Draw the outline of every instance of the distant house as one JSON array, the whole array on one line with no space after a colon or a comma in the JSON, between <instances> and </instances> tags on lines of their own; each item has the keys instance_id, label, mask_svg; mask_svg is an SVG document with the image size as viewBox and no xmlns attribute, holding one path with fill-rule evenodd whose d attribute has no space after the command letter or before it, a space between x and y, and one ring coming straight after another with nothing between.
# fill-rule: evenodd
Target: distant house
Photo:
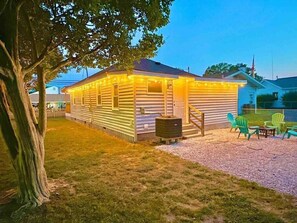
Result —
<instances>
[{"instance_id":1,"label":"distant house","mask_svg":"<svg viewBox=\"0 0 297 223\"><path fill-rule=\"evenodd\" d=\"M50 109L56 109L65 108L66 104L70 102L70 96L69 94L65 94L61 92L61 88L54 86L47 86L46 89L46 100L47 108ZM29 96L33 105L33 106L37 107L37 106L39 102L39 91L36 91L31 93L30 92Z\"/></svg>"},{"instance_id":2,"label":"distant house","mask_svg":"<svg viewBox=\"0 0 297 223\"><path fill-rule=\"evenodd\" d=\"M244 85L247 81L232 79L221 79L203 78L185 71L178 69L147 59L143 59L134 63L134 69L128 72L122 69L117 69L116 66L112 66L70 86L65 89L70 95L71 107L71 112L67 118L79 120L92 126L108 131L108 132L124 138L130 141L136 141L148 138L154 137L155 133L155 118L161 115L171 116L172 115L182 118L183 126L183 134L188 137L196 136L198 132L195 125L197 119L190 116L190 111L195 112L199 110L205 114L205 124L206 128L214 128L226 126L227 124L226 114L230 112L237 115L237 109L238 89L240 85Z\"/></svg>"},{"instance_id":3,"label":"distant house","mask_svg":"<svg viewBox=\"0 0 297 223\"><path fill-rule=\"evenodd\" d=\"M273 107L278 108L284 107L282 100L282 97L285 93L293 91L297 91L297 76L293 77L281 78L279 78L275 80L270 80L266 79L262 81L262 83L265 87L265 88L260 90L259 93L260 94L270 94L274 95L276 100L274 101L273 106Z\"/></svg>"},{"instance_id":4,"label":"distant house","mask_svg":"<svg viewBox=\"0 0 297 223\"><path fill-rule=\"evenodd\" d=\"M70 98L69 94L65 94L60 90L62 89L66 86L71 85L87 77L88 73L87 69L84 69L83 69L78 73L75 69L71 69L66 73L61 73L54 79L47 83L46 88L46 98L47 108L52 109L65 108L65 105L70 102ZM33 89L31 89L29 93L30 98L33 105L33 106L37 106L39 102L39 92ZM94 69L88 69L92 71L94 73Z\"/></svg>"}]
</instances>

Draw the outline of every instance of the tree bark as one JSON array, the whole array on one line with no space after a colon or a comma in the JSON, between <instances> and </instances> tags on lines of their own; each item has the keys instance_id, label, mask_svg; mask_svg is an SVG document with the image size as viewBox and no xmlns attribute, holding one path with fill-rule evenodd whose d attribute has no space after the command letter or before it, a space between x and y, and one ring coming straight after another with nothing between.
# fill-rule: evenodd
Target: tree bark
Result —
<instances>
[{"instance_id":1,"label":"tree bark","mask_svg":"<svg viewBox=\"0 0 297 223\"><path fill-rule=\"evenodd\" d=\"M25 204L29 203L34 206L39 206L44 202L49 200L49 193L46 173L44 166L44 136L38 131L38 127L34 123L34 118L30 111L32 108L28 97L23 85L23 80L17 78L23 75L18 74L14 80L5 81L5 85L7 93L6 96L7 97L9 106L13 112L14 122L14 131L18 146L18 152L13 162L19 181L19 199L20 203ZM4 130L3 135L8 134ZM11 146L7 143L8 146Z\"/></svg>"},{"instance_id":2,"label":"tree bark","mask_svg":"<svg viewBox=\"0 0 297 223\"><path fill-rule=\"evenodd\" d=\"M17 53L19 49L16 43L18 11L20 6L16 1L8 1L10 2L0 15L0 21L3 21L4 26L0 30L0 41L6 45L2 44L0 50L0 71L2 75L0 75L0 104L1 120L0 128L6 145L7 145L11 158L14 167L19 181L18 190L18 200L23 206L18 210L14 216L17 217L27 208L38 206L49 200L49 192L48 188L47 177L44 166L44 132L40 131L39 124L45 129L45 123L38 123L27 92L25 88L22 69L18 60ZM45 101L45 98L40 99Z\"/></svg>"}]
</instances>

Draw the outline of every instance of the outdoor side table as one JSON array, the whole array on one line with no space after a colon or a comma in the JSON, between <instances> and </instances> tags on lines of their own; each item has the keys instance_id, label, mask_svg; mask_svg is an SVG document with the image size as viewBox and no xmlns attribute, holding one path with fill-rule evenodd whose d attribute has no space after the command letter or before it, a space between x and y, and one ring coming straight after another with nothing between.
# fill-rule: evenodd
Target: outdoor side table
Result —
<instances>
[{"instance_id":1,"label":"outdoor side table","mask_svg":"<svg viewBox=\"0 0 297 223\"><path fill-rule=\"evenodd\" d=\"M275 135L276 128L272 128L260 126L261 127L257 126L252 126L248 128L253 129L259 129L259 135L264 136L266 138L270 135L276 136Z\"/></svg>"}]
</instances>

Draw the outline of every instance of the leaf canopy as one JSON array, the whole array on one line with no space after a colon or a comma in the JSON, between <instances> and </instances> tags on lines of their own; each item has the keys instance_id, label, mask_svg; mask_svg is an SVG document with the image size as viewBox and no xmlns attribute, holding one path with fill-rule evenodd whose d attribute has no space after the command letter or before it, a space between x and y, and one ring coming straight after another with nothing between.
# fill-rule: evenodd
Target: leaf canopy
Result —
<instances>
[{"instance_id":1,"label":"leaf canopy","mask_svg":"<svg viewBox=\"0 0 297 223\"><path fill-rule=\"evenodd\" d=\"M241 70L246 73L252 76L252 69L245 64L243 63L232 64L226 63L220 63L208 67L203 75L203 77L217 78L221 78L221 77L238 71ZM255 73L255 79L259 81L261 81L263 78Z\"/></svg>"},{"instance_id":2,"label":"leaf canopy","mask_svg":"<svg viewBox=\"0 0 297 223\"><path fill-rule=\"evenodd\" d=\"M103 68L116 63L127 68L132 65L134 61L142 58L154 56L158 49L163 43L163 38L159 31L160 28L166 25L169 21L170 6L173 0L124 0L77 0L73 1L61 0L33 0L29 1L23 1L20 10L18 22L18 33L20 62L26 75L28 81L34 72L37 65L41 66L47 74L47 80L51 79L56 76L58 72L65 71L70 67L78 67L83 66ZM9 7L10 1L8 0L8 4L1 7Z\"/></svg>"}]
</instances>

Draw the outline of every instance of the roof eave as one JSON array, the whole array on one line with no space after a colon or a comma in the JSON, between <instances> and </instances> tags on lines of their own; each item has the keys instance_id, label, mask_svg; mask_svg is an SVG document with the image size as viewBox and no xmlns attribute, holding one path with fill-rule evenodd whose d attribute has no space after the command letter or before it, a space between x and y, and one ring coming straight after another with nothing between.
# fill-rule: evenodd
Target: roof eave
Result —
<instances>
[{"instance_id":1,"label":"roof eave","mask_svg":"<svg viewBox=\"0 0 297 223\"><path fill-rule=\"evenodd\" d=\"M246 73L242 71L238 71L224 78L228 79L233 78L235 76L240 75L240 74L244 76L247 80L248 81L252 82L257 88L265 88L265 86L255 79Z\"/></svg>"},{"instance_id":2,"label":"roof eave","mask_svg":"<svg viewBox=\"0 0 297 223\"><path fill-rule=\"evenodd\" d=\"M197 81L212 82L223 82L232 83L245 84L248 82L245 80L240 80L228 79L224 78L226 79L214 78L208 78L198 77L194 79Z\"/></svg>"}]
</instances>

